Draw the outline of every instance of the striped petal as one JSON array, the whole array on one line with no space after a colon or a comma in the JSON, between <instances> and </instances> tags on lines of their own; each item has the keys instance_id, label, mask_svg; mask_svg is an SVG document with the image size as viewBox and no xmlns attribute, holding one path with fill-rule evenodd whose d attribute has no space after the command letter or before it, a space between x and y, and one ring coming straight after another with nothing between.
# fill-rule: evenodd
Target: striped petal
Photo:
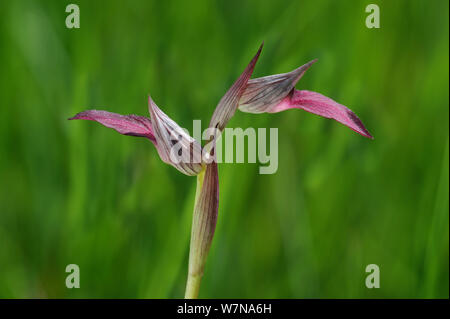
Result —
<instances>
[{"instance_id":1,"label":"striped petal","mask_svg":"<svg viewBox=\"0 0 450 319\"><path fill-rule=\"evenodd\" d=\"M355 113L348 108L321 94L314 92L303 90L295 90L277 105L266 112L271 113L275 113L294 108L298 108L323 117L333 119L345 125L354 131L368 138L374 139L372 136Z\"/></svg>"},{"instance_id":2,"label":"striped petal","mask_svg":"<svg viewBox=\"0 0 450 319\"><path fill-rule=\"evenodd\" d=\"M201 157L202 153L200 144L193 138L175 122L166 115L153 101L149 95L149 111L151 116L156 144L157 149L160 156L163 161L173 166L186 175L193 176L198 174L202 169Z\"/></svg>"},{"instance_id":3,"label":"striped petal","mask_svg":"<svg viewBox=\"0 0 450 319\"><path fill-rule=\"evenodd\" d=\"M273 75L249 80L247 87L239 102L239 110L243 112L252 113L275 113L294 108L302 109L326 118L331 118L347 126L356 132L368 138L373 138L356 114L346 107L318 93L304 90L296 90L295 85L311 65L318 60L312 60L304 65L288 73Z\"/></svg>"},{"instance_id":4,"label":"striped petal","mask_svg":"<svg viewBox=\"0 0 450 319\"><path fill-rule=\"evenodd\" d=\"M262 113L267 112L267 110L275 106L283 100L295 86L306 71L311 65L317 61L317 59L315 59L290 72L286 73L267 76L249 80L246 89L239 102L239 109L244 112L251 113Z\"/></svg>"},{"instance_id":5,"label":"striped petal","mask_svg":"<svg viewBox=\"0 0 450 319\"><path fill-rule=\"evenodd\" d=\"M75 120L79 119L95 121L102 124L107 127L112 128L121 134L126 135L132 136L145 137L149 139L153 142L155 142L155 139L152 127L151 120L146 117L134 115L122 115L106 111L96 110L87 110L77 114L68 120Z\"/></svg>"},{"instance_id":6,"label":"striped petal","mask_svg":"<svg viewBox=\"0 0 450 319\"><path fill-rule=\"evenodd\" d=\"M222 131L237 109L242 95L246 89L248 80L249 80L253 72L256 63L262 50L263 45L262 43L259 49L256 54L250 62L247 67L222 98L218 104L212 116L209 126L209 128L214 128Z\"/></svg>"}]
</instances>

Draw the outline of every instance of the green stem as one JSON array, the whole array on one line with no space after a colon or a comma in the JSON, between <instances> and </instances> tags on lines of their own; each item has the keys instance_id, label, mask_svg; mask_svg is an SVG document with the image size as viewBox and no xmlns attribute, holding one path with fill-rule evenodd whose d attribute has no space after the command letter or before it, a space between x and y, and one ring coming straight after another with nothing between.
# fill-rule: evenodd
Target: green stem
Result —
<instances>
[{"instance_id":1,"label":"green stem","mask_svg":"<svg viewBox=\"0 0 450 319\"><path fill-rule=\"evenodd\" d=\"M197 183L195 199L194 208L193 220L192 225L190 246L189 263L189 268L187 281L185 293L185 299L196 299L198 296L201 281L203 273L203 264L196 255L198 251L197 243L195 239L196 238L195 234L197 225L199 225L199 220L201 217L196 211L195 207L196 207L203 185L205 170L203 170L197 177Z\"/></svg>"},{"instance_id":2,"label":"green stem","mask_svg":"<svg viewBox=\"0 0 450 319\"><path fill-rule=\"evenodd\" d=\"M197 299L198 297L202 275L203 274L197 274L199 275L189 273L188 276L185 294L185 299Z\"/></svg>"}]
</instances>

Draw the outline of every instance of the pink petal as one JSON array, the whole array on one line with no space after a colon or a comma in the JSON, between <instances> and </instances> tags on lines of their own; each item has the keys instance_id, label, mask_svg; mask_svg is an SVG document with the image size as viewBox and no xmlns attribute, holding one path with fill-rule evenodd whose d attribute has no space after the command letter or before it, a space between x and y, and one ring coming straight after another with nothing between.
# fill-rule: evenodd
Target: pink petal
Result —
<instances>
[{"instance_id":1,"label":"pink petal","mask_svg":"<svg viewBox=\"0 0 450 319\"><path fill-rule=\"evenodd\" d=\"M254 79L250 79L244 93L241 98L239 104L239 109L244 112L253 113L263 113L265 112L279 103L289 94L306 71L311 65L317 61L317 59L315 59L290 72L286 73L267 76Z\"/></svg>"},{"instance_id":2,"label":"pink petal","mask_svg":"<svg viewBox=\"0 0 450 319\"><path fill-rule=\"evenodd\" d=\"M153 142L155 142L155 138L153 132L151 121L149 118L141 116L133 115L122 115L106 111L96 110L88 110L77 114L68 120L74 120L78 119L89 120L95 121L100 123L107 127L115 129L118 132L124 135L136 136L141 137L145 137L149 139Z\"/></svg>"},{"instance_id":3,"label":"pink petal","mask_svg":"<svg viewBox=\"0 0 450 319\"><path fill-rule=\"evenodd\" d=\"M295 85L307 70L316 60L312 60L304 65L288 73L273 75L249 80L246 89L239 102L239 109L244 112L253 113L274 113L293 108L300 108L312 113L320 115L327 118L332 118L342 123L362 135L369 138L373 138L364 126L359 118L348 108L324 96L314 92L295 90Z\"/></svg>"},{"instance_id":4,"label":"pink petal","mask_svg":"<svg viewBox=\"0 0 450 319\"><path fill-rule=\"evenodd\" d=\"M270 113L275 113L294 108L299 108L314 114L316 114L326 118L331 118L347 126L356 132L366 137L373 139L372 135L368 131L364 126L360 119L348 108L340 104L325 96L315 92L303 90L293 90L293 92L284 99L277 105L266 111Z\"/></svg>"},{"instance_id":5,"label":"pink petal","mask_svg":"<svg viewBox=\"0 0 450 319\"><path fill-rule=\"evenodd\" d=\"M200 144L187 133L175 122L171 119L161 110L158 108L149 95L149 111L151 116L156 144L157 149L160 156L163 161L173 166L183 173L190 176L196 175L202 170L201 155L202 152Z\"/></svg>"},{"instance_id":6,"label":"pink petal","mask_svg":"<svg viewBox=\"0 0 450 319\"><path fill-rule=\"evenodd\" d=\"M246 88L247 83L253 72L253 70L261 52L263 45L262 43L259 49L256 54L250 62L246 68L240 76L221 99L214 112L211 119L209 126L211 128L216 128L222 131L225 127L228 122L234 114L239 105L239 101Z\"/></svg>"}]
</instances>

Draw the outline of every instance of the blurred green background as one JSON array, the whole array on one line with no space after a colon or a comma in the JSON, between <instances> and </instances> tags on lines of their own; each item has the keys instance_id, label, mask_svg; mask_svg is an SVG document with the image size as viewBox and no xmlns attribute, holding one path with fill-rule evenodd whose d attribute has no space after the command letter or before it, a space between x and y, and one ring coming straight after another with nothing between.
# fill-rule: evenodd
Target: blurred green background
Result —
<instances>
[{"instance_id":1,"label":"blurred green background","mask_svg":"<svg viewBox=\"0 0 450 319\"><path fill-rule=\"evenodd\" d=\"M65 120L79 111L94 108L125 114L147 115L147 94L151 93L157 104L183 127L192 129L192 119L201 119L206 126L219 99L242 71L263 40L265 45L253 77L286 72L314 58L319 59L296 87L320 92L353 109L376 139L367 140L338 123L298 110L273 114L256 115L237 112L227 127L279 127L279 168L275 175L259 175L258 164L220 164L220 215L200 294L201 298L449 298L449 7L448 1L327 1L321 0L299 1L5 1L0 3L0 281L0 298L95 298L112 297L135 298L179 298L184 296L195 180L162 163L151 143L144 139L122 136L93 122ZM81 289L65 288L65 266L72 263L81 266ZM66 4L78 3L81 13L81 29L66 29ZM365 7L372 2L380 5L381 29L367 29ZM365 266L372 263L380 265L380 289L365 288Z\"/></svg>"}]
</instances>

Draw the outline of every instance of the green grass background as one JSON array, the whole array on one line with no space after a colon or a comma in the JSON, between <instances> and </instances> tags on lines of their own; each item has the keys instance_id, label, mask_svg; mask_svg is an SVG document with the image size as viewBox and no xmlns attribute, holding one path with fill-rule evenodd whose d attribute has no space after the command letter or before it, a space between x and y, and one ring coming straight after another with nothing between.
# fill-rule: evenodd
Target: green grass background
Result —
<instances>
[{"instance_id":1,"label":"green grass background","mask_svg":"<svg viewBox=\"0 0 450 319\"><path fill-rule=\"evenodd\" d=\"M121 135L92 122L65 120L79 111L92 108L147 116L147 94L151 93L157 104L183 127L192 128L192 119L201 119L205 126L222 95L244 68L263 40L266 44L253 76L286 72L314 58L319 59L296 87L318 91L355 110L376 140L367 140L338 123L297 110L275 114L254 115L237 112L227 127L279 127L279 168L275 175L258 175L258 164L220 164L220 215L200 294L204 298L411 298L449 297L449 4L447 0L343 1L209 1L4 1L0 3L0 298L92 298L114 297L133 298L179 298L184 296L195 180L162 163L150 141ZM65 5L74 2L81 7L81 29L71 31L65 27ZM71 263L81 266L81 289L65 288L65 266ZM365 5L378 3L381 13L381 29L365 28ZM380 265L380 289L365 288L365 266L372 263Z\"/></svg>"}]
</instances>

